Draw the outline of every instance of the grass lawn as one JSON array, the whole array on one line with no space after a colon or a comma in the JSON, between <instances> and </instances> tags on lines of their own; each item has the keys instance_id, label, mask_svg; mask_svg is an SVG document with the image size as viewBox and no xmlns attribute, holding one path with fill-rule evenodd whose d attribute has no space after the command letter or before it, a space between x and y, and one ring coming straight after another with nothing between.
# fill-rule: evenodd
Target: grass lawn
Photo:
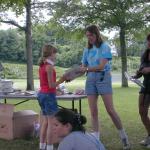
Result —
<instances>
[{"instance_id":1,"label":"grass lawn","mask_svg":"<svg viewBox=\"0 0 150 150\"><path fill-rule=\"evenodd\" d=\"M113 95L114 101L114 103L116 110L120 116L124 126L127 132L132 146L132 150L146 150L142 147L137 143L141 140L146 136L146 133L144 128L140 120L140 118L138 114L138 92L139 88L135 85L131 84L129 84L129 88L121 88L119 84L120 83L116 84L113 84L114 96ZM99 117L101 121L101 139L105 146L106 146L107 150L120 150L122 149L117 130L116 129L113 124L105 110L102 100L99 97ZM0 140L0 150L38 150L38 139L15 139L17 140L10 141ZM31 109L37 112L39 112L39 105L38 107L37 101L30 101L23 104L16 106L16 111L18 110L27 109ZM87 99L86 99L82 101L82 112L87 118L88 122L86 126L89 131L91 130L90 119L90 115L88 107ZM73 91L78 87L84 87L84 80L79 79L72 82L66 84L66 85L69 90L69 91ZM14 85L16 88L20 88L25 89L25 87L26 83L22 80L14 80ZM69 102L59 102L60 105L67 107L71 107L71 103ZM35 88L38 88L38 82L36 79L35 84ZM12 100L7 102L12 103ZM79 103L76 103L76 107L78 107L77 104Z\"/></svg>"}]
</instances>

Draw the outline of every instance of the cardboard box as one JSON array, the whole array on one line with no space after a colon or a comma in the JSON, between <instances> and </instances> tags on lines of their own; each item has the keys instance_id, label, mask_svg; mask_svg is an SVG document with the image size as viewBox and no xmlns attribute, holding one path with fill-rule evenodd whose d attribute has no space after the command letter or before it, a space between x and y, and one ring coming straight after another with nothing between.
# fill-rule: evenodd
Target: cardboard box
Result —
<instances>
[{"instance_id":1,"label":"cardboard box","mask_svg":"<svg viewBox=\"0 0 150 150\"><path fill-rule=\"evenodd\" d=\"M38 121L38 114L31 110L26 110L15 112L14 111L14 105L8 104L0 104L0 138L4 139L11 140L15 138L21 138L26 137L32 135L34 128L34 123Z\"/></svg>"}]
</instances>

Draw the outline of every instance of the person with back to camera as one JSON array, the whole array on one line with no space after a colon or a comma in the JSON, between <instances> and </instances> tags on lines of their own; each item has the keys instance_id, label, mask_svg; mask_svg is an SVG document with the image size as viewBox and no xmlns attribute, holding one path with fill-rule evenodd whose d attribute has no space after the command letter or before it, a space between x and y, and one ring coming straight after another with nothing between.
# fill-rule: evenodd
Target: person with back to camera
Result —
<instances>
[{"instance_id":1,"label":"person with back to camera","mask_svg":"<svg viewBox=\"0 0 150 150\"><path fill-rule=\"evenodd\" d=\"M86 120L85 116L83 116L72 111L67 109L61 109L54 115L53 124L53 134L57 135L57 138L59 143L58 150L105 150L104 146L103 145L96 137L91 134L86 133L83 124L87 123L86 122Z\"/></svg>"},{"instance_id":2,"label":"person with back to camera","mask_svg":"<svg viewBox=\"0 0 150 150\"><path fill-rule=\"evenodd\" d=\"M51 124L54 113L58 110L57 106L56 97L56 88L57 86L65 81L65 77L64 76L59 79L60 80L56 82L56 74L54 66L54 61L55 63L57 49L53 46L49 44L45 44L47 45L44 45L42 51L42 55L39 62L39 71L40 85L40 89L38 93L38 101L41 108L42 114L42 120L40 126L40 150L53 150L53 144L52 146L53 140L53 138L51 128ZM47 147L46 145L47 143Z\"/></svg>"},{"instance_id":3,"label":"person with back to camera","mask_svg":"<svg viewBox=\"0 0 150 150\"><path fill-rule=\"evenodd\" d=\"M148 115L148 112L150 104L150 34L148 34L146 41L147 39L147 47L143 54L141 58L141 62L140 67L135 76L132 77L135 78L139 78L143 76L144 78L143 83L144 87L141 87L141 89L139 93L139 113L144 126L145 126L145 127L147 131L148 136L142 141L141 140L140 144L146 146L148 148L150 148L150 119Z\"/></svg>"},{"instance_id":4,"label":"person with back to camera","mask_svg":"<svg viewBox=\"0 0 150 150\"><path fill-rule=\"evenodd\" d=\"M102 40L98 27L95 25L91 25L86 28L86 36L88 40L88 44L87 48L84 49L82 60L82 64L81 71L83 72L87 72L87 76L85 90L86 93L88 98L89 106L91 114L92 125L94 130L93 135L95 135L99 140L99 127L98 112L98 108L97 104L98 96L101 95L103 101L106 109L112 120L119 132L121 140L123 145L123 149L127 150L130 149L130 146L127 135L124 129L123 128L121 121L117 113L114 108L112 94L112 84L110 71L111 69L110 62L112 58L111 50L107 43Z\"/></svg>"}]
</instances>

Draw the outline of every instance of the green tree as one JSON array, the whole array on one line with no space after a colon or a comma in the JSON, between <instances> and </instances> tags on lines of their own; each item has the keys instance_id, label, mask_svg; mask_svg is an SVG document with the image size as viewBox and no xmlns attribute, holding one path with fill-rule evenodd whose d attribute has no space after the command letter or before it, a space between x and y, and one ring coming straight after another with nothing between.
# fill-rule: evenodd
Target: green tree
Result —
<instances>
[{"instance_id":1,"label":"green tree","mask_svg":"<svg viewBox=\"0 0 150 150\"><path fill-rule=\"evenodd\" d=\"M10 30L4 31L0 30L0 60L4 60L15 61L21 62L25 61L24 53L25 51L25 47L24 40L25 42L24 38L21 33L16 31L17 30Z\"/></svg>"},{"instance_id":2,"label":"green tree","mask_svg":"<svg viewBox=\"0 0 150 150\"><path fill-rule=\"evenodd\" d=\"M34 24L38 21L39 21L38 17L40 16L40 19L44 18L41 12L40 12L42 7L43 10L47 5L47 2L40 2L37 0L32 1L30 0L2 0L0 3L0 13L1 11L0 18L0 22L1 22L13 25L17 27L25 32L26 44L26 52L27 70L27 90L32 90L34 89L33 74L33 67L32 46L32 42L31 27L32 27L31 16L34 20ZM25 26L22 26L17 22L13 20L11 19L13 18L7 18L7 10L11 10L16 13L16 16L20 16L18 15L24 14L26 15L25 20ZM33 10L35 11L30 11Z\"/></svg>"},{"instance_id":3,"label":"green tree","mask_svg":"<svg viewBox=\"0 0 150 150\"><path fill-rule=\"evenodd\" d=\"M54 43L54 38L55 38L54 36L53 29L50 28L45 25L39 24L33 27L33 35L32 33L33 39L33 61L36 65L38 61L38 60L41 55L41 50L44 44L49 43Z\"/></svg>"},{"instance_id":4,"label":"green tree","mask_svg":"<svg viewBox=\"0 0 150 150\"><path fill-rule=\"evenodd\" d=\"M27 90L32 90L34 89L33 74L33 69L32 52L32 44L31 27L31 0L20 0L22 1L16 0L6 0L1 2L0 9L1 11L6 10L12 9L12 11L16 11L16 15L22 14L23 12L24 7L26 11L26 25L24 27L20 25L18 23L11 19L7 20L3 19L3 16L0 16L0 22L11 24L17 27L25 32L26 42L26 52L27 68Z\"/></svg>"},{"instance_id":5,"label":"green tree","mask_svg":"<svg viewBox=\"0 0 150 150\"><path fill-rule=\"evenodd\" d=\"M101 28L103 31L104 29L111 30L119 30L120 48L121 52L122 74L122 86L127 88L128 84L123 72L127 71L127 61L126 40L126 36L133 30L137 30L144 27L150 19L150 12L149 5L150 5L148 0L127 0L129 1L123 0L103 0L99 1L95 0L88 0L84 1L80 0L69 0L71 1L60 0L50 7L55 10L54 17L55 23L63 25L67 30L68 31L76 30L80 28L84 28L87 25L93 23L98 24Z\"/></svg>"}]
</instances>

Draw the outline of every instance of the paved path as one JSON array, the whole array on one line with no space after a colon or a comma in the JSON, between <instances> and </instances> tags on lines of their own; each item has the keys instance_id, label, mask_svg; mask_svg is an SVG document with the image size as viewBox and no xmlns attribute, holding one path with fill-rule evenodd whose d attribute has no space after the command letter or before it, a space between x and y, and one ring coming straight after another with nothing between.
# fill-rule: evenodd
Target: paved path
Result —
<instances>
[{"instance_id":1,"label":"paved path","mask_svg":"<svg viewBox=\"0 0 150 150\"><path fill-rule=\"evenodd\" d=\"M121 82L121 74L116 73L112 73L112 80L113 84L115 82Z\"/></svg>"}]
</instances>

